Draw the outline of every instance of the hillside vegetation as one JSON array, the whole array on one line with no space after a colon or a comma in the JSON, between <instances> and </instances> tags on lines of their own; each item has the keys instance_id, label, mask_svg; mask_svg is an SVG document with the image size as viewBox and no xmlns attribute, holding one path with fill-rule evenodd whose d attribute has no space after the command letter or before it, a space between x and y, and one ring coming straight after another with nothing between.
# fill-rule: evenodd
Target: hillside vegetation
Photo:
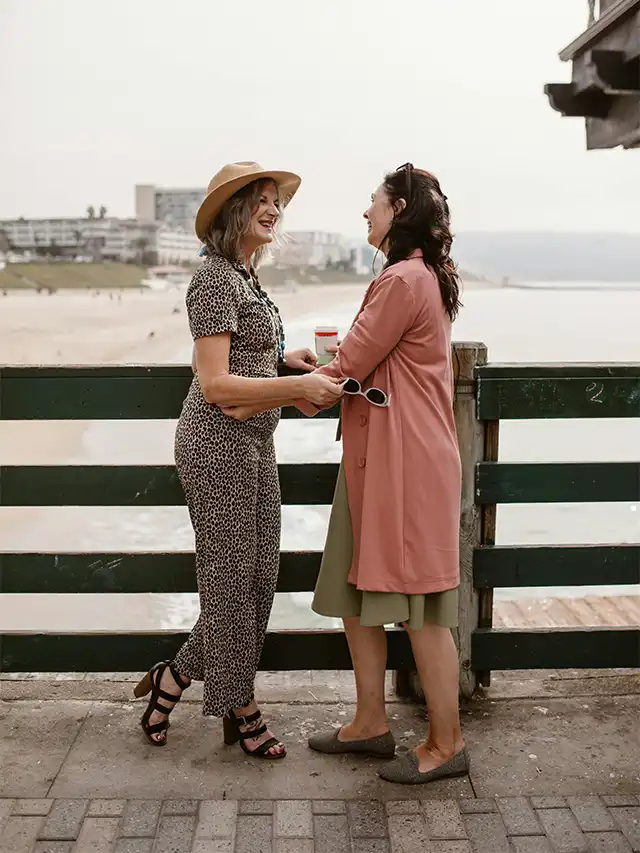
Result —
<instances>
[{"instance_id":1,"label":"hillside vegetation","mask_svg":"<svg viewBox=\"0 0 640 853\"><path fill-rule=\"evenodd\" d=\"M40 263L8 264L0 273L0 289L30 289L35 290L42 288L55 290L65 288L90 288L88 289L138 287L147 270L137 265L120 263L57 263Z\"/></svg>"}]
</instances>

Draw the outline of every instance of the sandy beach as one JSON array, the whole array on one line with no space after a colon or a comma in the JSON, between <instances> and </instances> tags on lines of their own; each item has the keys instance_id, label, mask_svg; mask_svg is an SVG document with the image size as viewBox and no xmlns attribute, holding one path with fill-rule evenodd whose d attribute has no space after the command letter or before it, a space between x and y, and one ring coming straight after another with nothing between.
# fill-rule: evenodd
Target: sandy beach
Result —
<instances>
[{"instance_id":1,"label":"sandy beach","mask_svg":"<svg viewBox=\"0 0 640 853\"><path fill-rule=\"evenodd\" d=\"M11 292L0 298L0 364L39 364L160 363L177 360L175 355L190 342L184 303L184 291L153 292L102 291L98 294L60 291L52 295L23 291ZM307 287L295 291L277 290L270 293L278 305L286 324L305 314L314 313L320 318L327 311L355 301L364 293L365 285L344 284Z\"/></svg>"}]
</instances>

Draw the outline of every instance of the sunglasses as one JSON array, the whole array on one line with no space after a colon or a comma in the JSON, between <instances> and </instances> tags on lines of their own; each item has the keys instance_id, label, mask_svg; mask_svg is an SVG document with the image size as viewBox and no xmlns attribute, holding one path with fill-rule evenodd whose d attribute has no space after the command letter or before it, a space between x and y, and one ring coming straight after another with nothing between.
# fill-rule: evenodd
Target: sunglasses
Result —
<instances>
[{"instance_id":1,"label":"sunglasses","mask_svg":"<svg viewBox=\"0 0 640 853\"><path fill-rule=\"evenodd\" d=\"M352 396L359 395L364 397L371 404L378 407L388 407L390 404L390 396L380 389L374 388L369 388L364 392L359 381L353 378L347 378L343 384L343 389L344 393Z\"/></svg>"},{"instance_id":2,"label":"sunglasses","mask_svg":"<svg viewBox=\"0 0 640 853\"><path fill-rule=\"evenodd\" d=\"M406 163L396 169L396 172L405 172L406 182L406 191L407 201L411 198L412 184L412 174L414 167L412 163Z\"/></svg>"}]
</instances>

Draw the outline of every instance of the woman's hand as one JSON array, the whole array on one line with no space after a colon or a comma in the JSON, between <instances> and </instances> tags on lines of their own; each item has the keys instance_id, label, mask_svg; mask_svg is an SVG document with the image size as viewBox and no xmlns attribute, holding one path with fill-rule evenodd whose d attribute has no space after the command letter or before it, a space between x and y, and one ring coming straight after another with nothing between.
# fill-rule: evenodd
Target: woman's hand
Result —
<instances>
[{"instance_id":1,"label":"woman's hand","mask_svg":"<svg viewBox=\"0 0 640 853\"><path fill-rule=\"evenodd\" d=\"M316 368L317 362L317 356L313 351L307 348L290 351L286 351L284 355L284 360L287 367L294 369L301 370L305 372L311 372Z\"/></svg>"},{"instance_id":2,"label":"woman's hand","mask_svg":"<svg viewBox=\"0 0 640 853\"><path fill-rule=\"evenodd\" d=\"M321 373L312 373L300 378L300 385L304 399L311 403L318 408L325 408L333 406L343 395L343 380L326 376Z\"/></svg>"},{"instance_id":3,"label":"woman's hand","mask_svg":"<svg viewBox=\"0 0 640 853\"><path fill-rule=\"evenodd\" d=\"M219 406L220 410L228 417L232 418L239 421L245 421L252 417L258 413L255 406L243 405L245 406Z\"/></svg>"},{"instance_id":4,"label":"woman's hand","mask_svg":"<svg viewBox=\"0 0 640 853\"><path fill-rule=\"evenodd\" d=\"M338 340L336 345L334 346L327 346L326 348L326 352L334 355L338 353L338 350L341 344L342 344L342 340Z\"/></svg>"}]
</instances>

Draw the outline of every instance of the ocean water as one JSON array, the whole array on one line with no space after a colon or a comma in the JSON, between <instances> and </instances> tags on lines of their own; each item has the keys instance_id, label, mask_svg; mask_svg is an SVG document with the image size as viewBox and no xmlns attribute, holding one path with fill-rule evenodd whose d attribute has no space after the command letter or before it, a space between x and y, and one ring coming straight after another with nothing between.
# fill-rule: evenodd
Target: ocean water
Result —
<instances>
[{"instance_id":1,"label":"ocean water","mask_svg":"<svg viewBox=\"0 0 640 853\"><path fill-rule=\"evenodd\" d=\"M599 288L543 288L469 289L463 297L464 306L454 328L454 339L486 342L491 362L640 362L640 282L636 288L614 289L604 284ZM4 534L3 549L100 551L137 550L181 550L193 547L193 537L185 508L159 507L155 508L53 508L34 511ZM143 595L135 596L14 596L10 614L11 624L61 630L130 628L135 630L188 629L198 614L196 595ZM638 461L640 457L640 419L612 420L590 420L505 422L501 425L500 459L504 461ZM500 506L498 510L497 540L499 544L568 544L640 542L640 494L636 503L572 504ZM174 422L94 422L87 427L77 454L68 461L77 464L160 464L172 461ZM341 455L333 421L283 421L275 437L279 460L284 462L337 461ZM328 507L284 507L282 547L289 549L322 548L328 517ZM329 304L323 316L284 317L289 347L312 346L315 323L334 323L346 332L359 305L356 299L333 310ZM308 594L278 594L271 627L292 628L333 627L330 621L310 613ZM497 591L497 599L592 594L596 588L556 588L550 589ZM640 587L597 587L602 594L640 594ZM190 352L175 352L174 362L190 361Z\"/></svg>"}]
</instances>

